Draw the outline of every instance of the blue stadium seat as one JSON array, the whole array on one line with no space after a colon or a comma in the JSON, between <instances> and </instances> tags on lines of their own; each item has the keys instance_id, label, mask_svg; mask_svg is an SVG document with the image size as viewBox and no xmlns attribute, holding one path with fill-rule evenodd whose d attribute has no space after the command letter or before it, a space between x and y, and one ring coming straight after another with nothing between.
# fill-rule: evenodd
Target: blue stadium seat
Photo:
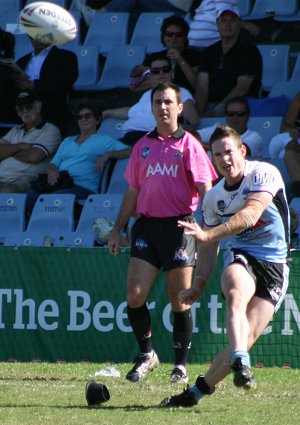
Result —
<instances>
[{"instance_id":1,"label":"blue stadium seat","mask_svg":"<svg viewBox=\"0 0 300 425\"><path fill-rule=\"evenodd\" d=\"M299 85L300 77L300 53L298 53L296 57L296 59L292 72L291 76L289 81L297 81ZM300 90L300 84L299 86L299 92Z\"/></svg>"},{"instance_id":2,"label":"blue stadium seat","mask_svg":"<svg viewBox=\"0 0 300 425\"><path fill-rule=\"evenodd\" d=\"M20 31L20 32L24 32L21 26L18 21L19 15L19 10L13 10L9 9L11 10L5 10L1 11L0 16L0 26L2 29L13 33L15 28L18 27Z\"/></svg>"},{"instance_id":3,"label":"blue stadium seat","mask_svg":"<svg viewBox=\"0 0 300 425\"><path fill-rule=\"evenodd\" d=\"M107 193L112 194L120 194L124 195L124 194L128 187L128 184L124 177L124 175L128 162L129 158L123 158L125 159L121 159L117 160L113 169L107 190Z\"/></svg>"},{"instance_id":4,"label":"blue stadium seat","mask_svg":"<svg viewBox=\"0 0 300 425\"><path fill-rule=\"evenodd\" d=\"M95 84L99 78L99 50L97 46L77 45L68 43L61 47L71 51L76 54L78 62L78 68L79 74L78 78L73 87L74 89L79 91L84 90L90 90Z\"/></svg>"},{"instance_id":5,"label":"blue stadium seat","mask_svg":"<svg viewBox=\"0 0 300 425\"><path fill-rule=\"evenodd\" d=\"M274 83L280 81L287 81L289 76L289 56L290 48L289 44L274 45L274 44L263 44L257 46L262 56L263 65L262 80L262 87L264 91L269 91Z\"/></svg>"},{"instance_id":6,"label":"blue stadium seat","mask_svg":"<svg viewBox=\"0 0 300 425\"><path fill-rule=\"evenodd\" d=\"M252 8L252 0L237 0L239 12L240 12L240 16L247 19L247 14L248 16L251 12Z\"/></svg>"},{"instance_id":7,"label":"blue stadium seat","mask_svg":"<svg viewBox=\"0 0 300 425\"><path fill-rule=\"evenodd\" d=\"M271 16L282 15L288 16L289 15L294 15L298 10L298 0L259 0L255 0L255 2L251 13L247 16L247 20L253 20L264 19Z\"/></svg>"},{"instance_id":8,"label":"blue stadium seat","mask_svg":"<svg viewBox=\"0 0 300 425\"><path fill-rule=\"evenodd\" d=\"M286 167L284 160L279 158L270 158L266 161L269 163L273 165L278 168L281 173L283 180L285 183L286 184L290 183L290 179L289 174Z\"/></svg>"},{"instance_id":9,"label":"blue stadium seat","mask_svg":"<svg viewBox=\"0 0 300 425\"><path fill-rule=\"evenodd\" d=\"M99 47L100 51L103 55L107 55L111 48L115 44L126 44L128 40L128 31L129 13L116 13L104 12L94 14L92 21L89 27L83 44L89 46L93 45Z\"/></svg>"},{"instance_id":10,"label":"blue stadium seat","mask_svg":"<svg viewBox=\"0 0 300 425\"><path fill-rule=\"evenodd\" d=\"M114 220L117 216L121 203L123 196L120 194L92 194L94 195L89 195L84 204L78 223L76 230L78 232L84 232L93 233L93 224L96 218L101 217L105 217L110 218Z\"/></svg>"},{"instance_id":11,"label":"blue stadium seat","mask_svg":"<svg viewBox=\"0 0 300 425\"><path fill-rule=\"evenodd\" d=\"M263 138L264 142L263 154L263 158L270 158L269 149L269 143L272 137L280 132L280 128L282 120L282 117L277 116L271 117L250 117L248 124L248 128L253 131L257 131Z\"/></svg>"},{"instance_id":12,"label":"blue stadium seat","mask_svg":"<svg viewBox=\"0 0 300 425\"><path fill-rule=\"evenodd\" d=\"M155 52L165 49L161 41L161 34L160 30L164 19L172 15L172 13L168 12L157 12L153 13L147 12L142 12L139 16L136 23L131 37L130 44L139 45L146 45L146 52L149 53Z\"/></svg>"},{"instance_id":13,"label":"blue stadium seat","mask_svg":"<svg viewBox=\"0 0 300 425\"><path fill-rule=\"evenodd\" d=\"M59 247L78 248L84 248L93 247L94 245L94 236L92 233L82 232L59 232L53 243L54 248L55 247Z\"/></svg>"},{"instance_id":14,"label":"blue stadium seat","mask_svg":"<svg viewBox=\"0 0 300 425\"><path fill-rule=\"evenodd\" d=\"M54 239L60 231L74 231L74 214L75 194L41 194L36 201L29 220L27 228L28 231L33 232L43 233L43 235Z\"/></svg>"},{"instance_id":15,"label":"blue stadium seat","mask_svg":"<svg viewBox=\"0 0 300 425\"><path fill-rule=\"evenodd\" d=\"M17 60L21 57L29 53L33 52L33 47L31 43L30 38L26 35L28 34L21 33L23 34L18 34L14 32L16 44L15 45L15 60Z\"/></svg>"},{"instance_id":16,"label":"blue stadium seat","mask_svg":"<svg viewBox=\"0 0 300 425\"><path fill-rule=\"evenodd\" d=\"M299 22L300 20L300 8L295 14L287 15L276 15L274 18L275 21L282 22Z\"/></svg>"},{"instance_id":17,"label":"blue stadium seat","mask_svg":"<svg viewBox=\"0 0 300 425\"><path fill-rule=\"evenodd\" d=\"M25 210L26 194L14 193L0 193L0 244L4 242L5 238L10 232L17 231L21 231L25 230Z\"/></svg>"},{"instance_id":18,"label":"blue stadium seat","mask_svg":"<svg viewBox=\"0 0 300 425\"><path fill-rule=\"evenodd\" d=\"M298 213L298 214L300 218L300 197L293 197L289 204L289 207L292 208ZM297 232L300 237L300 219L299 222L298 226L296 230L296 234Z\"/></svg>"},{"instance_id":19,"label":"blue stadium seat","mask_svg":"<svg viewBox=\"0 0 300 425\"><path fill-rule=\"evenodd\" d=\"M7 11L19 11L22 9L23 5L23 0L1 0L0 3L0 13Z\"/></svg>"},{"instance_id":20,"label":"blue stadium seat","mask_svg":"<svg viewBox=\"0 0 300 425\"><path fill-rule=\"evenodd\" d=\"M295 80L290 80L292 81L281 81L275 82L270 91L268 95L268 97L274 97L284 95L288 99L289 103L295 95L299 92L299 81Z\"/></svg>"},{"instance_id":21,"label":"blue stadium seat","mask_svg":"<svg viewBox=\"0 0 300 425\"><path fill-rule=\"evenodd\" d=\"M4 244L4 246L11 246L36 247L40 247L44 246L45 238L44 234L40 232L36 232L25 231L21 232L13 232L9 233L5 239Z\"/></svg>"},{"instance_id":22,"label":"blue stadium seat","mask_svg":"<svg viewBox=\"0 0 300 425\"><path fill-rule=\"evenodd\" d=\"M130 74L133 67L143 62L145 55L145 46L139 45L125 45L117 44L112 46L107 56L99 81L93 86L93 90L105 90L120 87L129 88L130 78Z\"/></svg>"},{"instance_id":23,"label":"blue stadium seat","mask_svg":"<svg viewBox=\"0 0 300 425\"><path fill-rule=\"evenodd\" d=\"M100 133L107 134L117 139L121 138L123 135L122 127L125 120L116 119L110 118L106 118L106 119L102 121L100 128L98 131Z\"/></svg>"},{"instance_id":24,"label":"blue stadium seat","mask_svg":"<svg viewBox=\"0 0 300 425\"><path fill-rule=\"evenodd\" d=\"M66 0L49 0L50 3L53 3L58 5L66 9L67 9L68 3L70 1ZM33 1L33 0L27 0L26 5L34 2Z\"/></svg>"}]
</instances>

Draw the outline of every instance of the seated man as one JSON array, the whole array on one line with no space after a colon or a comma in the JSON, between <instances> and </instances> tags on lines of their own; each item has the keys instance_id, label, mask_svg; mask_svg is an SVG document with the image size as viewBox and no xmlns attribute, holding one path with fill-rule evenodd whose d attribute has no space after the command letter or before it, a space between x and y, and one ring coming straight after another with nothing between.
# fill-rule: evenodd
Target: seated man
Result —
<instances>
[{"instance_id":1,"label":"seated man","mask_svg":"<svg viewBox=\"0 0 300 425\"><path fill-rule=\"evenodd\" d=\"M54 46L49 46L30 38L34 51L18 59L17 64L25 73L25 77L20 73L16 78L16 84L20 90L24 90L29 89L37 92L43 104L43 115L46 120L58 126L63 137L66 136L68 119L68 97L78 76L78 68L77 57L73 52Z\"/></svg>"},{"instance_id":2,"label":"seated man","mask_svg":"<svg viewBox=\"0 0 300 425\"><path fill-rule=\"evenodd\" d=\"M241 20L237 9L227 7L220 10L217 16L217 25L221 40L204 50L199 65L199 71L195 97L197 110L201 116L223 116L224 112L224 105L227 100L233 97L240 96L248 96L257 97L260 91L262 72L262 60L261 55L255 44L246 37L241 29Z\"/></svg>"},{"instance_id":3,"label":"seated man","mask_svg":"<svg viewBox=\"0 0 300 425\"><path fill-rule=\"evenodd\" d=\"M44 121L41 114L42 104L35 92L27 90L18 94L16 110L23 123L11 129L0 141L0 192L24 192L28 190L31 182L37 175L46 171L47 165L52 155L56 150L61 140L60 130L54 125Z\"/></svg>"},{"instance_id":4,"label":"seated man","mask_svg":"<svg viewBox=\"0 0 300 425\"><path fill-rule=\"evenodd\" d=\"M114 109L108 109L103 111L103 119L108 118L122 119L126 120L123 126L124 137L120 140L129 145L133 145L141 137L156 127L156 123L151 110L151 103L150 99L151 89L145 92L137 103L131 107L127 107ZM172 72L170 60L161 54L157 54L157 56L153 56L150 66L151 76L153 83L153 87L163 82L170 82L172 79ZM198 126L199 116L195 107L192 95L185 89L181 87L184 108L180 118L185 121L184 122L183 126Z\"/></svg>"},{"instance_id":5,"label":"seated man","mask_svg":"<svg viewBox=\"0 0 300 425\"><path fill-rule=\"evenodd\" d=\"M300 196L300 130L300 92L293 97L287 112L283 120L281 128L282 133L274 136L270 141L269 150L271 158L277 158L284 159L290 177L291 185L291 196Z\"/></svg>"},{"instance_id":6,"label":"seated man","mask_svg":"<svg viewBox=\"0 0 300 425\"><path fill-rule=\"evenodd\" d=\"M264 142L261 136L255 131L249 130L247 126L249 119L249 104L245 97L235 97L228 100L225 105L225 113L227 125L235 130L239 135L247 148L247 156L252 159L262 159L263 144ZM209 150L209 139L218 125L218 122L215 125L197 130L202 143L207 150Z\"/></svg>"}]
</instances>

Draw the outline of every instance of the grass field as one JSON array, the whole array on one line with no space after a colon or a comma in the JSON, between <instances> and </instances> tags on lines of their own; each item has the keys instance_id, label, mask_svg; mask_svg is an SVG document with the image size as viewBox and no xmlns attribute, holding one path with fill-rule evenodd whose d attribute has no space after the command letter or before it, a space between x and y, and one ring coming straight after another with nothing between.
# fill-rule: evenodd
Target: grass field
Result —
<instances>
[{"instance_id":1,"label":"grass field","mask_svg":"<svg viewBox=\"0 0 300 425\"><path fill-rule=\"evenodd\" d=\"M106 425L159 425L166 424L177 425L181 424L216 425L254 424L259 425L300 425L300 370L273 368L254 368L258 386L256 390L248 393L235 388L230 377L220 384L218 389L212 396L204 398L195 408L166 409L158 408L160 401L165 397L182 391L183 385L168 384L171 364L162 364L142 382L134 384L125 381L124 377L131 365L125 364L117 364L113 366L121 373L121 377L95 377L95 373L109 365L105 364L85 363L64 363L60 364L46 363L1 363L0 425L46 424L83 425L95 424ZM95 409L88 408L85 399L85 386L87 381L92 378L107 385L111 396L110 400ZM189 365L190 382L194 382L196 376L206 370L207 365Z\"/></svg>"}]
</instances>

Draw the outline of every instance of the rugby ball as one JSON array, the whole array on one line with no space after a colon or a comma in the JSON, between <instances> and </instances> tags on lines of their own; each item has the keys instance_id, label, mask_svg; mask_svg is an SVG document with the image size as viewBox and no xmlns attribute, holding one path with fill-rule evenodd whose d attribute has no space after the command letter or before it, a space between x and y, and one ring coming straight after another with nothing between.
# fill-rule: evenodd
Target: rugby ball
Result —
<instances>
[{"instance_id":1,"label":"rugby ball","mask_svg":"<svg viewBox=\"0 0 300 425\"><path fill-rule=\"evenodd\" d=\"M114 221L108 218L104 217L99 217L97 218L96 218L94 223L93 225L93 229L95 237L95 240L100 244L106 244L108 241L111 235L114 224Z\"/></svg>"},{"instance_id":2,"label":"rugby ball","mask_svg":"<svg viewBox=\"0 0 300 425\"><path fill-rule=\"evenodd\" d=\"M19 21L25 32L32 38L46 45L61 45L75 39L77 32L77 25L75 20L69 12L60 6L56 4L48 2L35 2L26 5L20 13Z\"/></svg>"}]
</instances>

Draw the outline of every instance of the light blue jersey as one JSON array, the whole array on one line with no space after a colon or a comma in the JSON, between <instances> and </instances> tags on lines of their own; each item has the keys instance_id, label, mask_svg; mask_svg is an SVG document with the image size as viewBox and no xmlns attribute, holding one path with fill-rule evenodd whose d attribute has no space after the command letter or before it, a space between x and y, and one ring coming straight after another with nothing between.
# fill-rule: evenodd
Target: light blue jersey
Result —
<instances>
[{"instance_id":1,"label":"light blue jersey","mask_svg":"<svg viewBox=\"0 0 300 425\"><path fill-rule=\"evenodd\" d=\"M289 211L285 193L285 186L280 173L277 168L272 165L265 162L253 161L246 161L244 177L238 185L230 187L224 186L226 180L223 179L206 194L203 201L203 213L204 223L208 226L215 226L225 222L233 215L242 209L245 204L248 194L261 191L270 193L273 197L273 201L265 210L256 224L252 227L238 234L231 237L231 247L241 249L247 252L254 257L266 261L277 263L286 263L288 255L289 231Z\"/></svg>"},{"instance_id":2,"label":"light blue jersey","mask_svg":"<svg viewBox=\"0 0 300 425\"><path fill-rule=\"evenodd\" d=\"M77 136L68 137L63 140L51 162L57 166L59 170L67 170L72 177L76 185L89 189L95 193L98 191L99 181L99 174L96 169L96 163L99 157L108 152L121 150L129 147L118 140L103 134L95 133L88 138L87 140L80 144L76 143Z\"/></svg>"}]
</instances>

